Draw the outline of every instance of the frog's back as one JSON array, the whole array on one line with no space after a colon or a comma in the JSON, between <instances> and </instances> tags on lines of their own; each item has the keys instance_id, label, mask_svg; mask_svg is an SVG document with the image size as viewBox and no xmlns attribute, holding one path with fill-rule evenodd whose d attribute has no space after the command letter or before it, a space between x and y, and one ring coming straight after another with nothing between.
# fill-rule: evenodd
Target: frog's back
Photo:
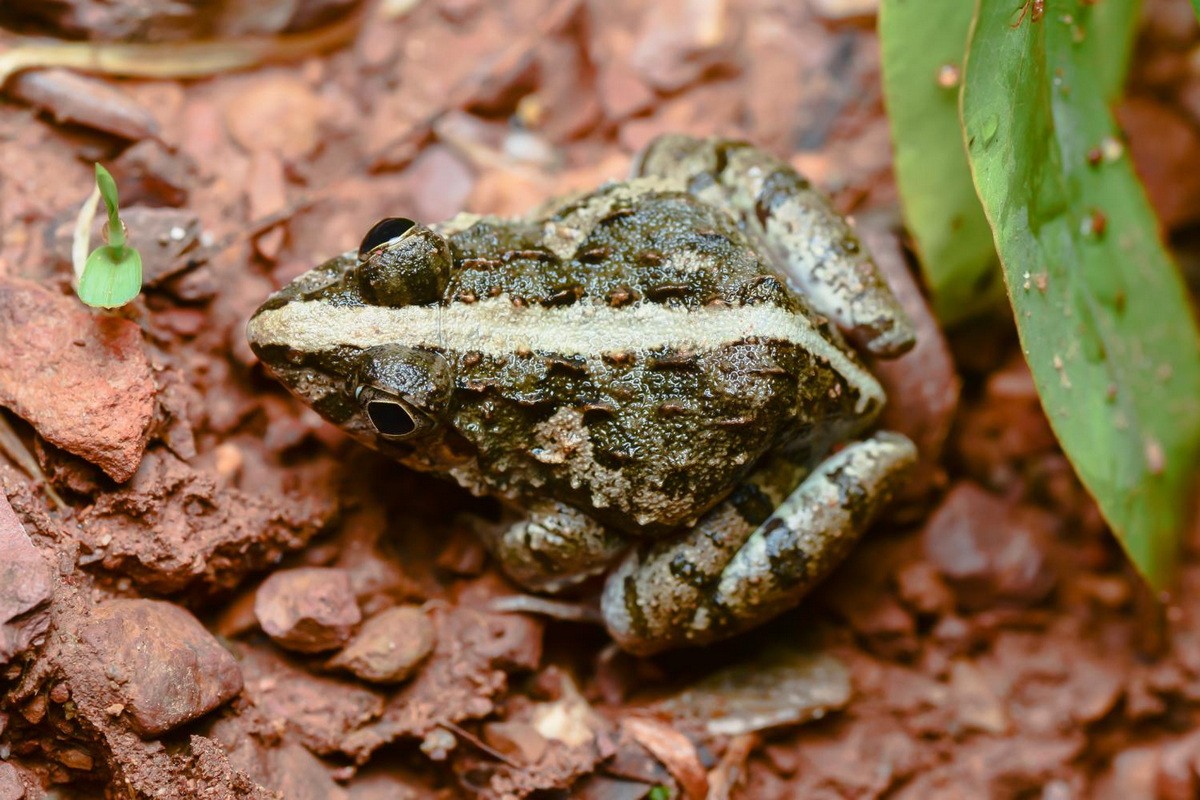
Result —
<instances>
[{"instance_id":1,"label":"frog's back","mask_svg":"<svg viewBox=\"0 0 1200 800\"><path fill-rule=\"evenodd\" d=\"M573 198L525 220L482 218L470 227L449 236L455 267L447 293L448 300L474 300L503 294L516 302L547 306L564 305L586 299L621 306L641 301L697 307L719 302L734 304L765 298L774 287L757 286L755 279L769 280L762 262L730 216L685 193L661 189L654 181L611 184L590 194ZM782 291L773 301L790 304L792 299Z\"/></svg>"},{"instance_id":2,"label":"frog's back","mask_svg":"<svg viewBox=\"0 0 1200 800\"><path fill-rule=\"evenodd\" d=\"M485 219L449 236L455 267L444 301L448 323L473 316L479 338L457 354L457 429L478 448L478 459L458 476L465 483L512 496L554 496L623 529L653 532L685 524L721 499L764 453L789 441L819 449L838 435L837 422L862 414L864 399L848 374L861 369L827 329L782 282L729 216L683 193L616 184L552 209L543 216L520 222Z\"/></svg>"}]
</instances>

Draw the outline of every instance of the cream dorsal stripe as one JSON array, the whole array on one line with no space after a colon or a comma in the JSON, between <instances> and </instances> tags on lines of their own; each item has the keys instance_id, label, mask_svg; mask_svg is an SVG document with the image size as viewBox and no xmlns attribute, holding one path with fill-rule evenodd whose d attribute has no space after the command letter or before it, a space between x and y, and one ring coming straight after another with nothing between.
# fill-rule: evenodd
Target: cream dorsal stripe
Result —
<instances>
[{"instance_id":1,"label":"cream dorsal stripe","mask_svg":"<svg viewBox=\"0 0 1200 800\"><path fill-rule=\"evenodd\" d=\"M297 301L260 313L250 322L250 338L262 345L279 345L314 353L341 346L364 347L401 343L410 346L440 348L459 352L476 351L492 357L506 357L521 349L570 355L597 356L603 353L658 349L711 350L752 337L788 341L829 362L830 366L863 390L860 405L884 399L876 379L820 334L807 317L770 305L686 308L645 303L616 309L606 304L581 302L566 306L515 305L504 295L467 304L454 302L447 306L336 306L318 301Z\"/></svg>"}]
</instances>

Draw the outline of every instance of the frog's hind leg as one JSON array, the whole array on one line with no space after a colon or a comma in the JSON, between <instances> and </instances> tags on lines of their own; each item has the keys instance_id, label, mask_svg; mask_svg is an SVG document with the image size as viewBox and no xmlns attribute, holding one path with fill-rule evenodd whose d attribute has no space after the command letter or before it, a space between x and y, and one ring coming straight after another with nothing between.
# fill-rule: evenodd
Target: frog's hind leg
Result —
<instances>
[{"instance_id":1,"label":"frog's hind leg","mask_svg":"<svg viewBox=\"0 0 1200 800\"><path fill-rule=\"evenodd\" d=\"M855 442L825 460L797 486L801 471L797 466L778 459L762 467L680 539L653 544L632 553L607 579L601 609L610 633L625 650L643 655L683 645L707 643L755 626L792 607L839 562L882 507L916 458L915 446L903 436L884 431L867 440Z\"/></svg>"},{"instance_id":2,"label":"frog's hind leg","mask_svg":"<svg viewBox=\"0 0 1200 800\"><path fill-rule=\"evenodd\" d=\"M784 161L746 143L717 138L701 139L672 133L658 138L646 146L634 167L635 176L652 176L668 180L704 201L727 209L739 222L743 230L767 252L771 254L777 266L817 312L831 319L852 341L876 356L893 357L909 350L916 340L912 324L847 221L833 209L827 198Z\"/></svg>"},{"instance_id":3,"label":"frog's hind leg","mask_svg":"<svg viewBox=\"0 0 1200 800\"><path fill-rule=\"evenodd\" d=\"M602 571L628 546L627 540L574 508L560 503L547 501L533 505L520 521L507 525L478 525L477 529L506 574L521 586L534 591L555 592Z\"/></svg>"}]
</instances>

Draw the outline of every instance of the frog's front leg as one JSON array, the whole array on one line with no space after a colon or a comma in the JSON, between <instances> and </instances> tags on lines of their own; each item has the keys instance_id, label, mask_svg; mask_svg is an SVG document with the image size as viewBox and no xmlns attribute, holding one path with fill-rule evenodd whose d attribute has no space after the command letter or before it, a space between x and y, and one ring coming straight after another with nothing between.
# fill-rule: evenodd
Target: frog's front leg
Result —
<instances>
[{"instance_id":1,"label":"frog's front leg","mask_svg":"<svg viewBox=\"0 0 1200 800\"><path fill-rule=\"evenodd\" d=\"M876 356L895 357L910 349L916 339L912 324L847 221L833 209L826 197L787 163L746 143L717 138L703 139L673 134L659 137L646 146L634 168L634 176L653 176L664 179L711 204L726 208L739 222L743 230L775 259L776 265L816 311L831 319L851 340Z\"/></svg>"},{"instance_id":2,"label":"frog's front leg","mask_svg":"<svg viewBox=\"0 0 1200 800\"><path fill-rule=\"evenodd\" d=\"M852 443L825 460L797 486L801 468L779 459L764 465L681 539L655 543L633 552L608 578L602 599L602 612L611 635L626 650L643 655L682 645L707 643L746 630L796 605L842 558L885 503L917 456L913 443L898 434L882 432L869 439Z\"/></svg>"},{"instance_id":3,"label":"frog's front leg","mask_svg":"<svg viewBox=\"0 0 1200 800\"><path fill-rule=\"evenodd\" d=\"M479 525L477 530L507 575L520 585L533 591L555 592L600 572L628 546L628 541L571 506L551 501L534 503L521 519L509 525Z\"/></svg>"}]
</instances>

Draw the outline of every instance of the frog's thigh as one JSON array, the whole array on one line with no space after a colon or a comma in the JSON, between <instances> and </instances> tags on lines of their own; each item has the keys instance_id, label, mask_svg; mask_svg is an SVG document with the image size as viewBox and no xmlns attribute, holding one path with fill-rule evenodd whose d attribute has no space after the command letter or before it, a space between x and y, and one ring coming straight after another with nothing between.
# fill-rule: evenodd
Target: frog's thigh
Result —
<instances>
[{"instance_id":1,"label":"frog's thigh","mask_svg":"<svg viewBox=\"0 0 1200 800\"><path fill-rule=\"evenodd\" d=\"M536 591L555 591L603 570L628 544L624 539L573 507L554 502L542 502L531 507L523 518L508 526L481 527L479 531L503 569L512 579L526 588Z\"/></svg>"},{"instance_id":2,"label":"frog's thigh","mask_svg":"<svg viewBox=\"0 0 1200 800\"><path fill-rule=\"evenodd\" d=\"M890 357L906 352L916 340L912 324L846 219L834 210L827 199L786 162L747 144L718 138L700 139L675 134L660 137L646 146L635 167L636 174L668 178L706 202L724 207L743 223L746 232L773 256L777 266L818 312L826 316L859 345L875 355Z\"/></svg>"},{"instance_id":3,"label":"frog's thigh","mask_svg":"<svg viewBox=\"0 0 1200 800\"><path fill-rule=\"evenodd\" d=\"M791 607L840 561L886 501L916 457L914 444L898 434L884 432L864 441L852 443L825 460L757 526L745 521L749 486L767 495L787 473L776 463L767 466L706 516L683 539L631 554L608 578L601 607L611 634L625 650L644 654L687 644L700 644L723 638L754 626Z\"/></svg>"}]
</instances>

